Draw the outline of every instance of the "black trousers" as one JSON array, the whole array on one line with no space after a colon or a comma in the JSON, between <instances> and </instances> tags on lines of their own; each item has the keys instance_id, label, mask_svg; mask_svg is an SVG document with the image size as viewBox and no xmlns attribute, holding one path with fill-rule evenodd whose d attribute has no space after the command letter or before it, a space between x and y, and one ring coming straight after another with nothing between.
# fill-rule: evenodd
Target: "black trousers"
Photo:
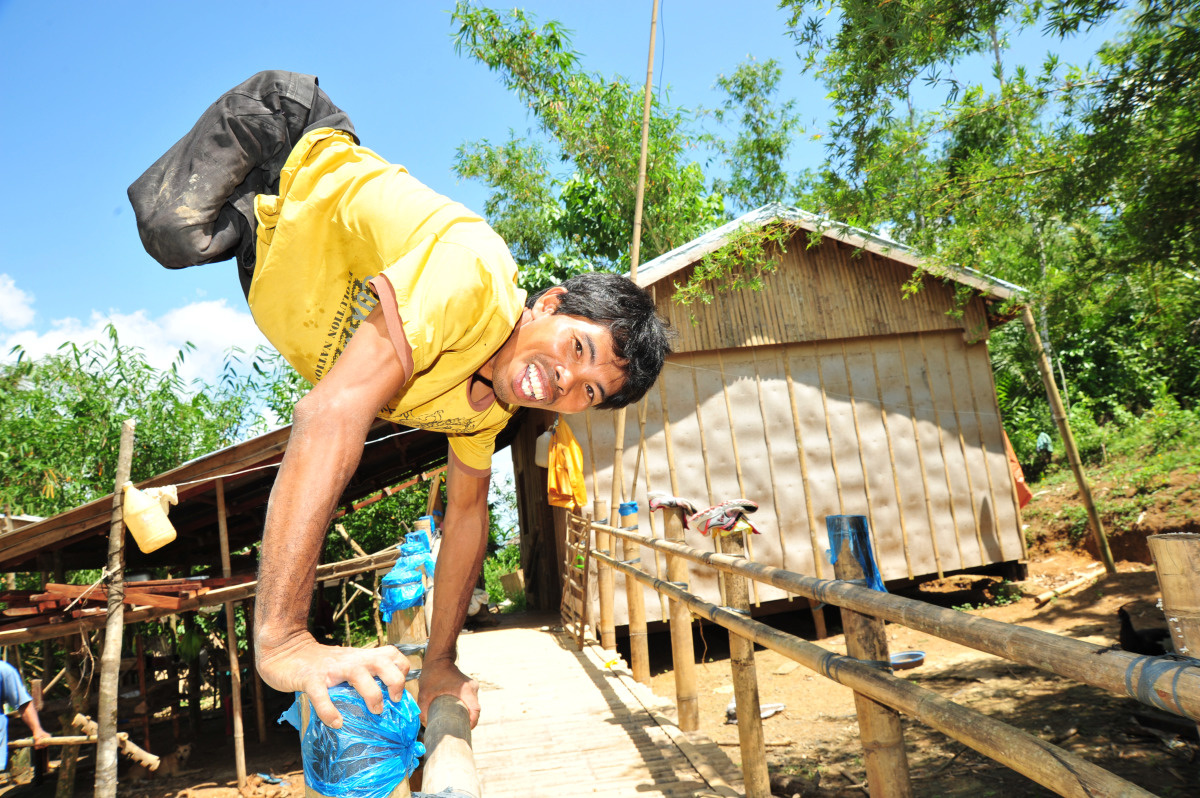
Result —
<instances>
[{"instance_id":1,"label":"black trousers","mask_svg":"<svg viewBox=\"0 0 1200 798\"><path fill-rule=\"evenodd\" d=\"M327 126L355 134L350 120L319 87L317 77L282 71L263 71L222 95L200 118L192 128L127 189L143 245L149 254L167 268L182 268L236 257L242 288L247 296L254 271L257 227L253 205L256 194L277 192L280 172L296 142L309 130Z\"/></svg>"}]
</instances>

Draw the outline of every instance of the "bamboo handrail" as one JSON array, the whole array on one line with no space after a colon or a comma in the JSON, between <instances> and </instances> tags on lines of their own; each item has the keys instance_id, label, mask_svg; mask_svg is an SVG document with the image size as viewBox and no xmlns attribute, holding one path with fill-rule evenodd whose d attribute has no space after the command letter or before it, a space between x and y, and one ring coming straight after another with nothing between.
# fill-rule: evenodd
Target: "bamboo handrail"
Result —
<instances>
[{"instance_id":1,"label":"bamboo handrail","mask_svg":"<svg viewBox=\"0 0 1200 798\"><path fill-rule=\"evenodd\" d=\"M442 695L433 700L428 711L428 721L424 737L427 753L422 780L422 795L452 795L456 798L480 798L482 790L473 755L468 711L465 705L454 696Z\"/></svg>"},{"instance_id":2,"label":"bamboo handrail","mask_svg":"<svg viewBox=\"0 0 1200 798\"><path fill-rule=\"evenodd\" d=\"M632 568L610 556L594 554L609 566L630 576L688 607L690 611L743 637L798 662L828 678L914 718L1026 776L1061 795L1073 798L1154 798L1153 794L1063 749L981 713L965 708L934 692L848 656L837 655L822 648L715 605L676 586Z\"/></svg>"},{"instance_id":3,"label":"bamboo handrail","mask_svg":"<svg viewBox=\"0 0 1200 798\"><path fill-rule=\"evenodd\" d=\"M810 577L738 558L695 549L685 545L609 527L604 531L644 546L712 567L720 571L738 574L825 603L871 615L1024 665L1030 665L1200 722L1200 666L1186 661L1146 657L1026 627L988 619L876 591L843 582Z\"/></svg>"}]
</instances>

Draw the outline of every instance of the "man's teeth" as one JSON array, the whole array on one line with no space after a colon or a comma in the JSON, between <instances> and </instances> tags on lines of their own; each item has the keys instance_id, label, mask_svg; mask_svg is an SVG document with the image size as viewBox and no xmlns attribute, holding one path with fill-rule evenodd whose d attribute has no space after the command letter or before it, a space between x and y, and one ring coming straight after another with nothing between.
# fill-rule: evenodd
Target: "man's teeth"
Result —
<instances>
[{"instance_id":1,"label":"man's teeth","mask_svg":"<svg viewBox=\"0 0 1200 798\"><path fill-rule=\"evenodd\" d=\"M532 395L536 400L540 401L544 399L545 393L539 374L533 366L528 366L522 382L522 386L524 390L528 395Z\"/></svg>"}]
</instances>

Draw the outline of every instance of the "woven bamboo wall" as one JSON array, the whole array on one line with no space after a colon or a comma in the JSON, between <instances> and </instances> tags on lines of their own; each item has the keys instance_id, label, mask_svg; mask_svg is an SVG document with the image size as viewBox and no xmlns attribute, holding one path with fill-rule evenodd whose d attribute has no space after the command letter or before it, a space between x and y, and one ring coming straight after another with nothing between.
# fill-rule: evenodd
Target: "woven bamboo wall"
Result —
<instances>
[{"instance_id":1,"label":"woven bamboo wall","mask_svg":"<svg viewBox=\"0 0 1200 798\"><path fill-rule=\"evenodd\" d=\"M775 272L764 276L763 291L731 291L709 283L705 285L714 298L711 303L686 306L672 302L675 284L684 284L694 269L688 266L653 286L659 311L679 333L674 347L677 352L707 351L745 346L828 340L952 329L965 331L969 340L984 340L987 332L983 301L977 297L969 301L961 314L950 314L955 308L954 286L926 274L921 290L905 299L903 287L913 274L911 267L868 251L857 251L847 244L830 239L807 249L805 232L792 238Z\"/></svg>"},{"instance_id":2,"label":"woven bamboo wall","mask_svg":"<svg viewBox=\"0 0 1200 798\"><path fill-rule=\"evenodd\" d=\"M961 329L675 354L642 406L630 409L624 441L624 479L638 478L632 494L640 503L640 529L662 535L662 517L648 515L646 493L651 490L665 491L707 504L744 496L761 505L753 519L763 533L748 541L751 559L811 575L832 577L824 519L830 513L867 515L877 548L876 558L885 579L915 577L1021 558L1025 555L985 344L965 342ZM570 420L583 448L590 496L610 496L615 413L596 412ZM716 579L696 578L700 594L719 601ZM784 597L775 589L760 585L751 598L765 601ZM662 573L652 551L642 550L642 563L650 572ZM713 541L689 530L688 544L711 549ZM661 602L648 601L649 618L662 619ZM625 623L622 590L618 590L618 623ZM638 463L639 427L644 431L645 449Z\"/></svg>"}]
</instances>

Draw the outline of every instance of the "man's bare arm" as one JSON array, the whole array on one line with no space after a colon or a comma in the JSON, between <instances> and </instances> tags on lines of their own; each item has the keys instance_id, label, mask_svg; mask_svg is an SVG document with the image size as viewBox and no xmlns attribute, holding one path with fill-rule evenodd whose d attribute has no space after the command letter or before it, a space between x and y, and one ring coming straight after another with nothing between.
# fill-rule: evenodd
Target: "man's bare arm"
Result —
<instances>
[{"instance_id":1,"label":"man's bare arm","mask_svg":"<svg viewBox=\"0 0 1200 798\"><path fill-rule=\"evenodd\" d=\"M382 712L383 697L374 677L382 679L394 699L401 698L408 662L395 648L355 649L319 645L307 630L307 616L324 535L336 503L357 466L369 428L378 411L403 387L407 377L378 307L363 322L328 375L297 404L287 450L270 497L263 540L256 606L255 640L258 651L258 669L264 680L277 690L306 692L315 712L329 727L340 728L341 718L328 697L328 688L345 681L356 689L373 712Z\"/></svg>"},{"instance_id":2,"label":"man's bare arm","mask_svg":"<svg viewBox=\"0 0 1200 798\"><path fill-rule=\"evenodd\" d=\"M419 702L424 718L433 699L442 694L456 695L468 706L472 728L479 718L479 706L476 694L477 685L458 669L454 662L456 645L486 551L488 523L487 497L489 478L470 475L459 469L452 458L447 482L447 504L443 539L436 566L432 626L420 681Z\"/></svg>"}]
</instances>

